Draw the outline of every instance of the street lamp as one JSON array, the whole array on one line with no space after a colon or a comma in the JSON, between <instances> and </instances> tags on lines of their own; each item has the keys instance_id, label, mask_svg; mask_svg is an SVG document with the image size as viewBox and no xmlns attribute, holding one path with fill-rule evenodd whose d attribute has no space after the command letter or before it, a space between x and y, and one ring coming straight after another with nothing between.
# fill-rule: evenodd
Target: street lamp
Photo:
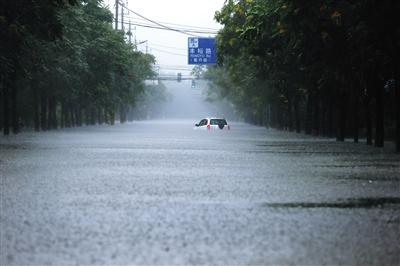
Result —
<instances>
[{"instance_id":1,"label":"street lamp","mask_svg":"<svg viewBox=\"0 0 400 266\"><path fill-rule=\"evenodd\" d=\"M148 40L143 40L145 41L141 41L136 44L136 46L141 44L146 43L146 55L148 52Z\"/></svg>"}]
</instances>

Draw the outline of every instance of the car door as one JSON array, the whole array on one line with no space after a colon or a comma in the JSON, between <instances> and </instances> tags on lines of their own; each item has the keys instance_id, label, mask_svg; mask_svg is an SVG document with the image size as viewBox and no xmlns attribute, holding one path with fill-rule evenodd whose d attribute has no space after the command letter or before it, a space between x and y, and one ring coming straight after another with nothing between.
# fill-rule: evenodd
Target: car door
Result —
<instances>
[{"instance_id":1,"label":"car door","mask_svg":"<svg viewBox=\"0 0 400 266\"><path fill-rule=\"evenodd\" d=\"M199 128L204 129L206 129L207 123L207 119L202 119L199 124Z\"/></svg>"}]
</instances>

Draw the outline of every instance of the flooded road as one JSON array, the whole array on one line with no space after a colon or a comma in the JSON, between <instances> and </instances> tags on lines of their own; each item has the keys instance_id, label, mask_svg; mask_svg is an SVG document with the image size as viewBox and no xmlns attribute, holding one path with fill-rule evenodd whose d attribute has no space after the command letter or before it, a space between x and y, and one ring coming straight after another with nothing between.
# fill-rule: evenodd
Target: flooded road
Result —
<instances>
[{"instance_id":1,"label":"flooded road","mask_svg":"<svg viewBox=\"0 0 400 266\"><path fill-rule=\"evenodd\" d=\"M392 153L392 149L377 149L360 144L338 143L331 139L314 138L237 123L233 123L230 131L219 132L195 131L191 120L133 122L123 125L90 127L42 133L25 133L16 137L0 138L1 212L0 265L131 264L323 264L355 264L398 265L400 261L400 156Z\"/></svg>"}]
</instances>

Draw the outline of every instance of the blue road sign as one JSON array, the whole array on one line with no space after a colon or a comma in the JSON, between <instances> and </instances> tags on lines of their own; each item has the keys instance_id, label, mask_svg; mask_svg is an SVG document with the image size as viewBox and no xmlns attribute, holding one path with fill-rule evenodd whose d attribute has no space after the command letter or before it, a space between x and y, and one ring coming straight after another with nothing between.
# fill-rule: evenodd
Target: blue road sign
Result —
<instances>
[{"instance_id":1,"label":"blue road sign","mask_svg":"<svg viewBox=\"0 0 400 266\"><path fill-rule=\"evenodd\" d=\"M188 65L199 65L212 64L216 64L216 55L215 38L192 37L188 37Z\"/></svg>"}]
</instances>

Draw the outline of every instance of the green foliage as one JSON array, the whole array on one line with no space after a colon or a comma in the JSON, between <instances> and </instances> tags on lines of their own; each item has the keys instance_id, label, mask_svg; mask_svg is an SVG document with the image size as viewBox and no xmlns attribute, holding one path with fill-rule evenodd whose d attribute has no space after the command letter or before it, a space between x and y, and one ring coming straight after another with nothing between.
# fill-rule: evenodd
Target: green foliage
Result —
<instances>
[{"instance_id":1,"label":"green foliage","mask_svg":"<svg viewBox=\"0 0 400 266\"><path fill-rule=\"evenodd\" d=\"M379 100L376 95L377 90L383 91L383 84L390 79L399 80L399 67L400 29L397 25L397 17L400 11L400 2L395 0L325 0L321 1L311 0L228 0L220 11L216 12L215 19L224 26L217 36L218 68L210 68L208 75L215 83L211 95L229 98L246 120L256 123L266 123L276 127L293 129L295 117L305 125L311 122L314 131L318 134L322 126L328 127L332 123L331 131L339 127L338 117L346 118L343 112L353 108L355 113L366 115L364 110L356 109L359 103L377 101L376 106L365 107L379 109ZM387 112L389 121L394 122L395 112L393 108Z\"/></svg>"},{"instance_id":2,"label":"green foliage","mask_svg":"<svg viewBox=\"0 0 400 266\"><path fill-rule=\"evenodd\" d=\"M205 66L203 65L197 65L195 66L194 66L191 72L191 75L195 76L197 79L201 78L204 74L205 70Z\"/></svg>"},{"instance_id":3,"label":"green foliage","mask_svg":"<svg viewBox=\"0 0 400 266\"><path fill-rule=\"evenodd\" d=\"M1 71L0 87L5 88L2 98L8 100L0 103L7 119L9 115L10 104L6 101L11 99L10 92L15 91L20 111L16 119L28 126L35 124L35 128L39 128L37 117L41 117L40 126L43 130L57 127L57 119L64 126L80 125L84 119L89 124L106 122L113 123L117 112L121 106L134 105L136 98L144 91L144 80L155 75L152 66L155 61L154 56L136 52L133 46L125 42L122 32L112 29L112 13L102 5L100 0L71 1L32 1L1 1L0 24L1 37L10 41L0 43ZM14 81L11 73L17 73ZM31 108L30 114L24 113ZM18 88L20 93L16 94Z\"/></svg>"}]
</instances>

